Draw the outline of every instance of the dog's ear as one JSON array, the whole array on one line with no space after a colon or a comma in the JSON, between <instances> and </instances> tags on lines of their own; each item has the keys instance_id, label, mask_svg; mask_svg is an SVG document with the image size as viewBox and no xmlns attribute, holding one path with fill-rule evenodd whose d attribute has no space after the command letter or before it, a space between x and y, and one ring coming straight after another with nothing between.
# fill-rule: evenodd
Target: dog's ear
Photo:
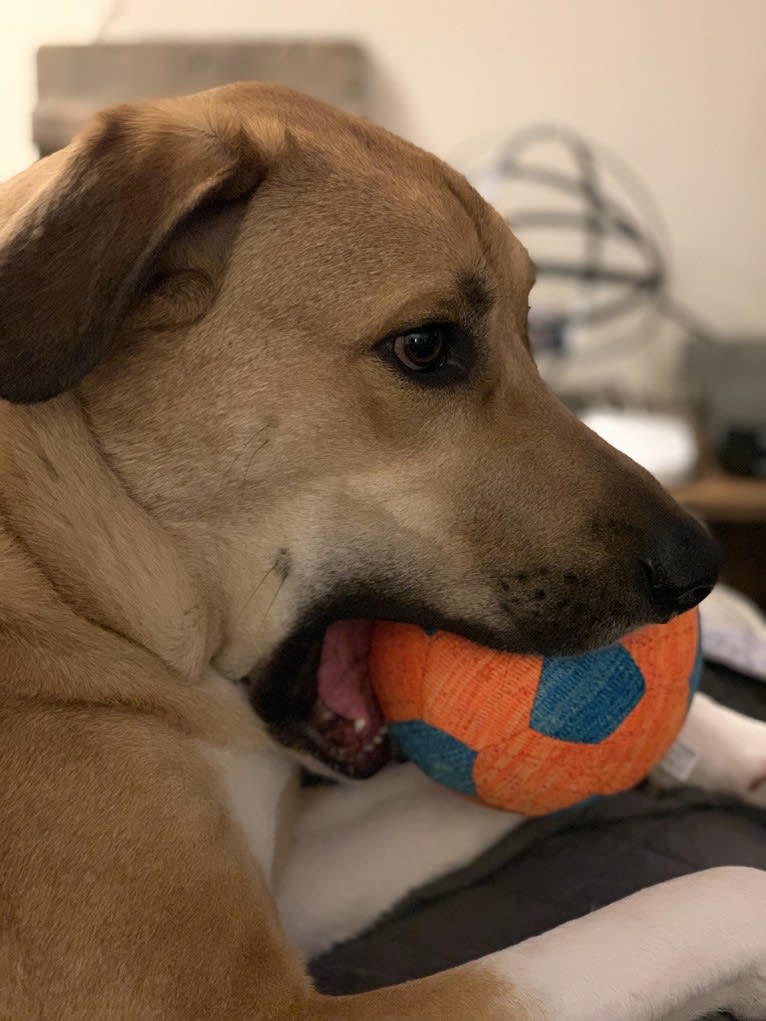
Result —
<instances>
[{"instance_id":1,"label":"dog's ear","mask_svg":"<svg viewBox=\"0 0 766 1021\"><path fill-rule=\"evenodd\" d=\"M3 208L18 206L0 228L0 398L22 403L46 400L73 386L102 359L151 272L153 260L180 221L203 203L243 198L265 177L270 151L277 143L277 125L267 124L264 139L245 129L235 110L209 95L174 101L122 106L101 114L62 152L34 166L8 184L0 199Z\"/></svg>"}]
</instances>

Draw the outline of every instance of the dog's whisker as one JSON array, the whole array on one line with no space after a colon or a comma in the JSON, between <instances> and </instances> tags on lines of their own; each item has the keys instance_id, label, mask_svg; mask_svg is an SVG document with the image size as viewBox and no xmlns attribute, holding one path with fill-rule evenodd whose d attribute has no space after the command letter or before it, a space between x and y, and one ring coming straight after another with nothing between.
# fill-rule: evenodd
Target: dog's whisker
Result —
<instances>
[{"instance_id":1,"label":"dog's whisker","mask_svg":"<svg viewBox=\"0 0 766 1021\"><path fill-rule=\"evenodd\" d=\"M281 579L279 584L267 607L262 619L262 623L264 623L268 617L277 599L281 592L287 578L283 576Z\"/></svg>"},{"instance_id":2,"label":"dog's whisker","mask_svg":"<svg viewBox=\"0 0 766 1021\"><path fill-rule=\"evenodd\" d=\"M217 492L219 494L228 481L233 470L241 458L249 453L249 458L240 488L240 493L242 492L254 458L258 451L266 445L268 439L263 441L263 443L258 445L255 450L251 450L251 443L254 441L268 429L270 423L266 422L258 426L253 432L250 441L241 448L237 452L223 470L221 476L221 480Z\"/></svg>"},{"instance_id":3,"label":"dog's whisker","mask_svg":"<svg viewBox=\"0 0 766 1021\"><path fill-rule=\"evenodd\" d=\"M250 471L256 456L269 442L269 438L267 437L253 449L248 460L239 489L239 497L241 499L248 481ZM265 426L254 435L259 435L268 427Z\"/></svg>"},{"instance_id":4,"label":"dog's whisker","mask_svg":"<svg viewBox=\"0 0 766 1021\"><path fill-rule=\"evenodd\" d=\"M270 575L276 570L278 565L275 560L270 566L257 584L254 586L240 610L238 614L238 620L240 622L257 594L266 582ZM280 590L285 579L283 578L279 586Z\"/></svg>"}]
</instances>

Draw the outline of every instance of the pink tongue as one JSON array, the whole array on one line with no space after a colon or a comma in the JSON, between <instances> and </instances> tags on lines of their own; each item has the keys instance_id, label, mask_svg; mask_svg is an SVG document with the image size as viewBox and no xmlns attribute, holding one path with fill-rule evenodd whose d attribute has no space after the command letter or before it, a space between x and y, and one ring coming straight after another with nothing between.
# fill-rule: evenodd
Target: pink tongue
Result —
<instances>
[{"instance_id":1,"label":"pink tongue","mask_svg":"<svg viewBox=\"0 0 766 1021\"><path fill-rule=\"evenodd\" d=\"M379 709L373 693L367 667L372 635L373 622L369 620L344 620L333 623L328 629L324 638L318 675L318 691L322 700L334 713L347 719L364 721L366 729L377 729L382 721Z\"/></svg>"}]
</instances>

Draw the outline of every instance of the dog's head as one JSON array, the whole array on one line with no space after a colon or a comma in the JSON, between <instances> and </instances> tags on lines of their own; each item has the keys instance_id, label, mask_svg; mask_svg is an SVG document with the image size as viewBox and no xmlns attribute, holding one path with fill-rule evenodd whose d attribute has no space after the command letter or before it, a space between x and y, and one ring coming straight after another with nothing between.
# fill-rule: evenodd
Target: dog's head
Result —
<instances>
[{"instance_id":1,"label":"dog's head","mask_svg":"<svg viewBox=\"0 0 766 1021\"><path fill-rule=\"evenodd\" d=\"M379 720L365 683L364 659L371 619L389 618L449 629L501 649L551 654L584 650L695 605L715 581L715 555L708 536L645 472L597 438L553 397L537 375L525 333L532 273L527 253L502 220L459 175L431 156L372 126L286 90L246 84L168 103L119 108L102 116L66 150L16 179L0 199L5 226L0 249L0 394L15 403L43 402L73 388L109 467L130 495L172 537L205 593L217 622L214 663L231 678L250 676L254 703L278 737L354 774L369 772L380 763Z\"/></svg>"}]
</instances>

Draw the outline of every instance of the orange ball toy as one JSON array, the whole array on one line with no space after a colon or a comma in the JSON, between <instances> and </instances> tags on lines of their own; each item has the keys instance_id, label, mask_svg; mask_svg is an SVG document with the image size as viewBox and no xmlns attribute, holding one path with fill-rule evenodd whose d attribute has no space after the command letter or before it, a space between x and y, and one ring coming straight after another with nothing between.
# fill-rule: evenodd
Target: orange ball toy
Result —
<instances>
[{"instance_id":1,"label":"orange ball toy","mask_svg":"<svg viewBox=\"0 0 766 1021\"><path fill-rule=\"evenodd\" d=\"M543 657L499 653L447 632L428 633L416 626L379 621L374 630L369 664L372 682L393 739L405 755L436 780L492 806L530 816L546 814L596 796L620 792L637 784L666 753L682 726L701 671L698 613L695 609L666 624L647 627L606 648L572 657Z\"/></svg>"}]
</instances>

